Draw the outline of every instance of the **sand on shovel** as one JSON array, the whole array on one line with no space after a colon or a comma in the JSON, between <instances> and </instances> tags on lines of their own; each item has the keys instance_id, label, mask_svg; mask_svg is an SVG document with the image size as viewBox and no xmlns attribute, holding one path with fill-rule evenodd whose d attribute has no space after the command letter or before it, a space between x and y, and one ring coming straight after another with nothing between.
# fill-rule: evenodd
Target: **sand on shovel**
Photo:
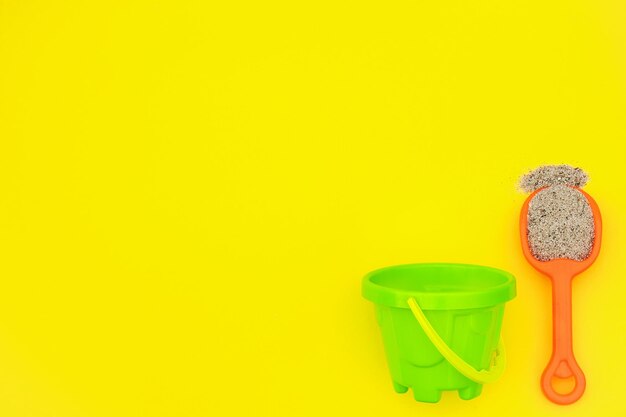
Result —
<instances>
[{"instance_id":1,"label":"sand on shovel","mask_svg":"<svg viewBox=\"0 0 626 417\"><path fill-rule=\"evenodd\" d=\"M528 236L531 252L535 258L541 261L563 258L581 261L588 257L592 249L594 238L594 222L592 210L585 196L578 190L571 187L581 187L587 183L588 177L586 173L579 168L574 168L567 165L557 165L553 166L542 166L522 177L519 187L528 192L532 192L539 188L544 188L537 193L529 203L528 216Z\"/></svg>"},{"instance_id":2,"label":"sand on shovel","mask_svg":"<svg viewBox=\"0 0 626 417\"><path fill-rule=\"evenodd\" d=\"M583 187L588 181L588 175L580 168L573 167L569 165L546 165L535 169L525 175L520 179L519 186L524 191L530 193L538 189L555 185L566 185L572 187Z\"/></svg>"}]
</instances>

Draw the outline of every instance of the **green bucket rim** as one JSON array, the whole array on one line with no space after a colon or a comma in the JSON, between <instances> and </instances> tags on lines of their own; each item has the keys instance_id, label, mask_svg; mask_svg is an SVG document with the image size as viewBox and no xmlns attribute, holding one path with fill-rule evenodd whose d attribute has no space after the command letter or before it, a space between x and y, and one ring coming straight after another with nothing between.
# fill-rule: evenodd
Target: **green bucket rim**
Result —
<instances>
[{"instance_id":1,"label":"green bucket rim","mask_svg":"<svg viewBox=\"0 0 626 417\"><path fill-rule=\"evenodd\" d=\"M516 283L515 278L511 273L495 268L478 265L451 263L417 263L391 266L375 270L367 274L362 281L362 296L376 304L392 307L408 309L408 299L412 297L417 301L423 310L447 310L479 308L492 306L507 302L516 297ZM388 283L404 272L402 283L396 282L394 287ZM405 288L408 281L414 281L416 289ZM464 285L461 281L470 282ZM387 285L381 281L387 280ZM446 278L441 277L444 273ZM405 278L410 275L410 279Z\"/></svg>"}]
</instances>

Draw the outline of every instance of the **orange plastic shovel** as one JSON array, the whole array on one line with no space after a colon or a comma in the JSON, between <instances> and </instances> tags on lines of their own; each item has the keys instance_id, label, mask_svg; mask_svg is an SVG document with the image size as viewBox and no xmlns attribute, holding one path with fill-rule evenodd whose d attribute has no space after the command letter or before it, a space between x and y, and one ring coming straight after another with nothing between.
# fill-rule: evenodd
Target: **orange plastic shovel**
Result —
<instances>
[{"instance_id":1,"label":"orange plastic shovel","mask_svg":"<svg viewBox=\"0 0 626 417\"><path fill-rule=\"evenodd\" d=\"M541 189L536 190L526 200L522 208L520 219L520 231L523 253L530 264L540 272L548 276L552 280L553 334L553 352L549 363L543 373L541 380L542 389L546 397L554 403L564 405L570 404L578 400L584 392L586 384L585 376L575 359L572 344L572 312L571 283L573 278L588 268L595 261L600 249L602 228L600 211L592 197L577 187L573 187L585 196L593 213L595 234L592 249L590 255L582 261L578 261L570 259L556 259L548 261L539 261L532 255L528 239L528 210L530 201ZM575 385L571 392L564 394L558 393L553 386L553 378L567 378L574 377Z\"/></svg>"}]
</instances>

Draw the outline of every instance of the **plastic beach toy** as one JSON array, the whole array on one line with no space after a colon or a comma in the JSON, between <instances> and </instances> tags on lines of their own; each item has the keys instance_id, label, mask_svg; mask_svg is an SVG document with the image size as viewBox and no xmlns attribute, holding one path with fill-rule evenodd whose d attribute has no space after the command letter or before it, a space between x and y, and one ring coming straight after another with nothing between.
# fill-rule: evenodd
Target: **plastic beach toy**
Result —
<instances>
[{"instance_id":1,"label":"plastic beach toy","mask_svg":"<svg viewBox=\"0 0 626 417\"><path fill-rule=\"evenodd\" d=\"M495 381L502 373L505 362L505 351L499 339L505 303L516 296L515 278L507 272L488 267L457 264L412 264L385 268L374 271L364 277L362 285L362 295L375 304L376 315L381 331L394 389L398 393L405 393L411 387L415 400L425 402L439 402L442 391L456 390L461 398L467 400L477 397L481 392L483 383Z\"/></svg>"},{"instance_id":2,"label":"plastic beach toy","mask_svg":"<svg viewBox=\"0 0 626 417\"><path fill-rule=\"evenodd\" d=\"M583 395L586 385L585 375L579 366L574 356L572 342L572 302L571 295L573 278L585 270L595 261L600 249L602 230L601 218L598 206L592 197L579 188L572 187L581 192L587 200L593 214L594 228L594 237L592 249L588 257L582 261L578 261L570 259L555 259L547 261L539 261L532 255L528 239L528 212L530 202L541 189L534 191L526 200L522 208L520 219L520 231L523 253L530 264L540 272L548 276L552 282L553 291L552 295L553 323L553 350L551 358L541 378L541 387L546 397L554 403L563 405L570 404L576 401ZM553 383L555 378L565 379L574 377L575 385L571 392L564 394L557 392L554 388Z\"/></svg>"}]
</instances>

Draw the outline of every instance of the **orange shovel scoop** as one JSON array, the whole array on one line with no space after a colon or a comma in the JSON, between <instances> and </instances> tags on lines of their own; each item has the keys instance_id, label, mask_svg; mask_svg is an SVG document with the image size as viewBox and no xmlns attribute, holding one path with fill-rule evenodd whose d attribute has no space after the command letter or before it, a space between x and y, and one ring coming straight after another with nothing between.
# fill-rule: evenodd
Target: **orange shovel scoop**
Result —
<instances>
[{"instance_id":1,"label":"orange shovel scoop","mask_svg":"<svg viewBox=\"0 0 626 417\"><path fill-rule=\"evenodd\" d=\"M551 359L543 373L541 380L542 389L546 397L554 403L564 405L570 404L578 400L585 390L586 382L584 374L575 359L572 344L572 312L571 283L573 278L588 268L594 261L599 253L602 229L600 212L596 202L586 193L579 188L573 187L584 195L588 202L592 212L594 221L594 239L591 251L588 257L582 261L578 261L570 259L555 259L547 261L541 261L535 258L531 252L528 237L528 215L529 203L541 189L535 190L526 200L522 208L520 219L520 230L523 253L530 264L540 272L548 276L552 280L553 334L553 350ZM558 378L567 378L574 377L575 383L574 388L567 394L558 393L553 386L553 379Z\"/></svg>"}]
</instances>

